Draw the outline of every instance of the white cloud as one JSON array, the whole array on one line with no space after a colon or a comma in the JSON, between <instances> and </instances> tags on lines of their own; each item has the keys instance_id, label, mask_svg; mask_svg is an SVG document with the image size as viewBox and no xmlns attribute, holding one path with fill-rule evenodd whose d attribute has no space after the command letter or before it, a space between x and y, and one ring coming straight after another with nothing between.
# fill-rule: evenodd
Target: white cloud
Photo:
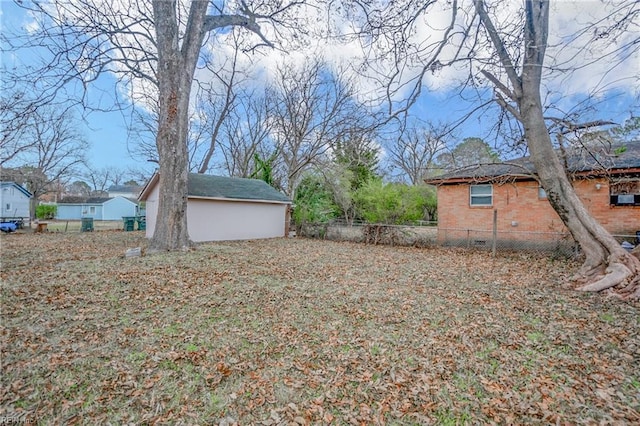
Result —
<instances>
[{"instance_id":1,"label":"white cloud","mask_svg":"<svg viewBox=\"0 0 640 426\"><path fill-rule=\"evenodd\" d=\"M591 23L597 23L599 28L605 28L617 15L611 15L609 20L605 19L614 5L596 1L559 1L553 3L550 16L550 33L546 64L555 70L547 72L546 87L558 97L574 97L593 93L599 90L624 90L638 95L640 88L638 81L640 59L637 50L611 70L611 66L623 52L615 50L639 37L632 30L613 38L604 38L592 43L593 30L579 32ZM373 61L356 37L340 43L336 40L299 36L298 40L304 39L305 48L292 51L290 42L282 39L286 52L277 49L261 48L257 53L240 56L241 67L253 76L254 84L259 85L273 77L277 64L287 62L303 61L318 54L336 66L349 66L357 83L357 91L362 101L380 98L386 92L382 80L398 69L392 58ZM395 82L393 100L402 100L413 87L411 83L424 65L424 60L437 45L449 23L450 13L447 2L439 2L417 21L410 37L409 57L401 66L401 73ZM447 93L467 77L470 70L466 62L456 66L439 69L426 73L422 82L424 90L433 93ZM315 7L310 5L299 9L301 19L309 35L326 33L327 26L325 18L329 15L322 5ZM233 44L224 41L231 33L227 31L206 48L219 65L233 55ZM95 0L97 5L104 4L105 8L122 10L126 19L133 20L139 12L151 12L137 10L129 0ZM496 9L499 21L507 22L519 13L522 3L501 1ZM123 93L139 102L140 94L154 93L149 85L135 80L124 86ZM456 30L460 30L474 16L472 4L468 1L462 1L463 6L458 14ZM359 24L346 20L344 16L332 15L333 28L345 32L354 32ZM442 52L441 63L447 62L457 51L459 40L457 36ZM262 25L263 32L269 40L278 40L279 36L271 25ZM480 47L477 53L478 58L489 58L496 55L486 47ZM139 22L134 29L152 36L155 31ZM119 42L125 44L131 41L131 33L116 37ZM198 70L197 79L209 79L204 70ZM154 48L150 43L143 44L141 50ZM522 23L512 23L514 29L522 28ZM34 30L39 26L34 19L30 24ZM370 61L366 68L361 65L366 59ZM478 73L478 66L471 68L472 73ZM556 71L557 67L565 67L567 71ZM119 51L117 58L123 59ZM254 35L253 41L260 41ZM124 71L123 66L116 71Z\"/></svg>"}]
</instances>

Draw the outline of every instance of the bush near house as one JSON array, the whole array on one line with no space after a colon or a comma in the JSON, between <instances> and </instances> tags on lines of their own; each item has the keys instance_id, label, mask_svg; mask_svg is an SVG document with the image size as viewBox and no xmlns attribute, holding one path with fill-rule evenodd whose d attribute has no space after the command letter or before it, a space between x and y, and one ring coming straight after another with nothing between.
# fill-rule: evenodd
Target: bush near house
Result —
<instances>
[{"instance_id":1,"label":"bush near house","mask_svg":"<svg viewBox=\"0 0 640 426\"><path fill-rule=\"evenodd\" d=\"M435 192L433 188L422 185L409 185L394 183L386 183L379 179L371 179L355 192L354 199L359 216L369 223L376 224L403 224L423 220L430 220L434 217L437 210Z\"/></svg>"},{"instance_id":2,"label":"bush near house","mask_svg":"<svg viewBox=\"0 0 640 426\"><path fill-rule=\"evenodd\" d=\"M57 210L57 206L55 205L49 205L41 204L43 205L38 205L36 208L36 218L41 219L48 220L52 219L56 216Z\"/></svg>"}]
</instances>

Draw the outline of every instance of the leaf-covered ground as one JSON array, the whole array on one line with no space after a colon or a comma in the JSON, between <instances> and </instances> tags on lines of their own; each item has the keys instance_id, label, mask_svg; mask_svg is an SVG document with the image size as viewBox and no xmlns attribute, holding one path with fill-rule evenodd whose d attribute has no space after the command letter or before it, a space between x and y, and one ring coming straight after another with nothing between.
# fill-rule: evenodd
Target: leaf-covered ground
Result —
<instances>
[{"instance_id":1,"label":"leaf-covered ground","mask_svg":"<svg viewBox=\"0 0 640 426\"><path fill-rule=\"evenodd\" d=\"M202 244L193 252L124 258L125 249L146 244L140 232L106 232L1 235L2 266L0 419L15 415L42 424L432 424L498 423L503 424L636 424L640 422L640 306L568 290L561 282L576 266L539 257L512 254L493 259L488 253L440 249L401 248L297 239Z\"/></svg>"}]
</instances>

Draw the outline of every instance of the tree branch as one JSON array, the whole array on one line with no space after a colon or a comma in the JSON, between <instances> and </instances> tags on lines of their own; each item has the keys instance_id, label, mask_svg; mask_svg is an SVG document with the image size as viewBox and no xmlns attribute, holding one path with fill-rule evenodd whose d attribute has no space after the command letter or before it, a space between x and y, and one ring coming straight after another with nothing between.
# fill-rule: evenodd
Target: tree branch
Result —
<instances>
[{"instance_id":1,"label":"tree branch","mask_svg":"<svg viewBox=\"0 0 640 426\"><path fill-rule=\"evenodd\" d=\"M503 67L513 87L513 96L509 96L514 100L519 99L522 95L522 82L510 57L505 45L487 12L485 8L485 4L483 0L476 0L474 4L481 21L494 45Z\"/></svg>"},{"instance_id":2,"label":"tree branch","mask_svg":"<svg viewBox=\"0 0 640 426\"><path fill-rule=\"evenodd\" d=\"M268 40L263 34L259 25L255 19L255 15L249 14L247 16L239 15L206 15L202 30L204 34L213 30L229 26L240 26L245 28L258 35L265 44L270 47L274 47L273 43ZM244 12L248 13L246 9Z\"/></svg>"},{"instance_id":3,"label":"tree branch","mask_svg":"<svg viewBox=\"0 0 640 426\"><path fill-rule=\"evenodd\" d=\"M507 102L502 96L499 92L495 92L496 98L496 102L503 108L513 115L515 119L522 123L523 121L519 112L517 108Z\"/></svg>"},{"instance_id":4,"label":"tree branch","mask_svg":"<svg viewBox=\"0 0 640 426\"><path fill-rule=\"evenodd\" d=\"M511 99L517 102L517 98L515 94L505 85L492 74L485 70L482 70L481 73L488 79L501 91Z\"/></svg>"}]
</instances>

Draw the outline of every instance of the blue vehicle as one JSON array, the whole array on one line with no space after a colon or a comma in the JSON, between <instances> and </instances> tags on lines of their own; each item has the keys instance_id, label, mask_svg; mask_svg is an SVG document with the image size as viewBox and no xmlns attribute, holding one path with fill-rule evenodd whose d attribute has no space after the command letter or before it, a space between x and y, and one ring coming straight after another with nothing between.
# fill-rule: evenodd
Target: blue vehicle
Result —
<instances>
[{"instance_id":1,"label":"blue vehicle","mask_svg":"<svg viewBox=\"0 0 640 426\"><path fill-rule=\"evenodd\" d=\"M0 231L7 233L14 232L18 229L18 226L13 222L0 222Z\"/></svg>"}]
</instances>

